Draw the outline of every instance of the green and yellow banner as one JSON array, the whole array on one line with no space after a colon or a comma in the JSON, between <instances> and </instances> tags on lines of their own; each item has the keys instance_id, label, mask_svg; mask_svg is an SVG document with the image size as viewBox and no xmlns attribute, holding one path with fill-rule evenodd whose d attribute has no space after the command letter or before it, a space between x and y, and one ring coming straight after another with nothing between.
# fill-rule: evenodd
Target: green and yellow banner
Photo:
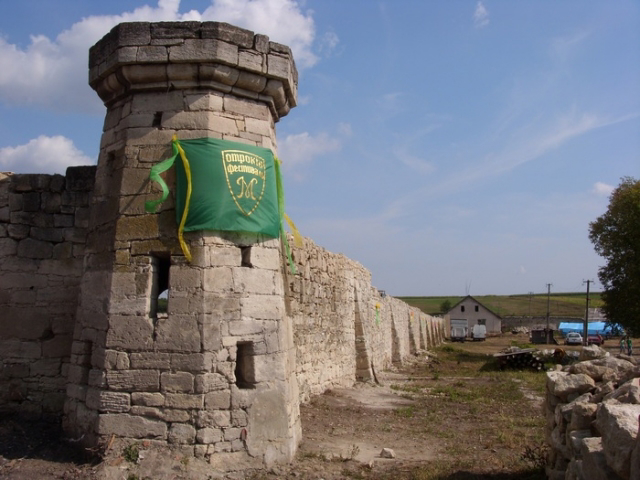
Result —
<instances>
[{"instance_id":1,"label":"green and yellow banner","mask_svg":"<svg viewBox=\"0 0 640 480\"><path fill-rule=\"evenodd\" d=\"M154 212L159 204L167 198L169 191L160 174L176 164L176 218L180 242L185 255L190 260L190 253L183 239L183 232L203 230L216 230L259 233L274 238L282 235L292 269L293 265L283 225L285 219L292 224L284 212L284 195L279 165L271 150L265 148L212 138L178 140L175 136L172 142L173 156L154 166L150 173L150 178L161 186L163 193L160 199L147 202L145 206L148 212ZM294 230L297 244L298 233ZM175 162L179 156L180 162Z\"/></svg>"}]
</instances>

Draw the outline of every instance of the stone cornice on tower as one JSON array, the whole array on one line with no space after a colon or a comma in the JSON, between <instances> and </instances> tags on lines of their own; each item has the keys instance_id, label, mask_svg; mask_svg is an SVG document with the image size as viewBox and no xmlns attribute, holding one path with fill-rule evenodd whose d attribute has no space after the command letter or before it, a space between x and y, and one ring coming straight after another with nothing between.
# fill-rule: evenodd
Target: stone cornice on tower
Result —
<instances>
[{"instance_id":1,"label":"stone cornice on tower","mask_svg":"<svg viewBox=\"0 0 640 480\"><path fill-rule=\"evenodd\" d=\"M224 23L216 22L138 22L119 24L89 50L89 83L107 106L134 92L151 91L170 91L176 89L214 90L263 102L268 105L276 121L297 105L297 89L298 75L290 48L284 45L269 41L268 37Z\"/></svg>"}]
</instances>

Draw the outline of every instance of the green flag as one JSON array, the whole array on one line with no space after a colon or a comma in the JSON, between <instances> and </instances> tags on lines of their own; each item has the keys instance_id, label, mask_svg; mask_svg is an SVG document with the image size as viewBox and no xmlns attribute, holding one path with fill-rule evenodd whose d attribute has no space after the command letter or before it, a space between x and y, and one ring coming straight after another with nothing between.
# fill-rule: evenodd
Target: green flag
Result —
<instances>
[{"instance_id":1,"label":"green flag","mask_svg":"<svg viewBox=\"0 0 640 480\"><path fill-rule=\"evenodd\" d=\"M198 138L178 141L184 151L187 162L176 162L176 222L181 223L187 202L188 178L186 169L190 169L191 185L191 195L183 228L184 231L211 230L253 232L276 238L280 235L280 220L273 153L269 149L211 138Z\"/></svg>"},{"instance_id":2,"label":"green flag","mask_svg":"<svg viewBox=\"0 0 640 480\"><path fill-rule=\"evenodd\" d=\"M269 149L228 141L210 138L180 140L174 135L172 142L172 156L151 168L150 179L158 183L163 191L161 199L145 201L145 210L151 214L168 197L169 189L160 174L176 164L176 218L178 225L178 236L181 247L187 259L191 262L191 255L183 236L183 231L211 230L234 231L259 233L275 238L281 236L292 272L296 272L283 224L285 216L292 227L297 245L302 246L301 238L293 223L284 213L284 195L278 160ZM175 162L179 156L181 162Z\"/></svg>"}]
</instances>

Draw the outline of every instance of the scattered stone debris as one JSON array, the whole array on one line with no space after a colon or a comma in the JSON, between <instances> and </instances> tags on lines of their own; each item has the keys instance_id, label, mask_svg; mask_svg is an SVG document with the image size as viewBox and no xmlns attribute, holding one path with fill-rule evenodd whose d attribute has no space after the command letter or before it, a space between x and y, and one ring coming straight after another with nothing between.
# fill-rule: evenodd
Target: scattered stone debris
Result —
<instances>
[{"instance_id":1,"label":"scattered stone debris","mask_svg":"<svg viewBox=\"0 0 640 480\"><path fill-rule=\"evenodd\" d=\"M386 458L391 459L396 458L396 455L393 449L387 448L383 448L380 453L380 457L382 458Z\"/></svg>"},{"instance_id":2,"label":"scattered stone debris","mask_svg":"<svg viewBox=\"0 0 640 480\"><path fill-rule=\"evenodd\" d=\"M547 421L546 438L551 450L546 469L547 477L551 480L607 479L612 480L618 479L629 480L640 478L640 441L638 437L640 409L640 368L632 357L613 356L596 345L582 348L581 359L589 358L572 365L561 366L557 364L556 369L547 373L545 412Z\"/></svg>"}]
</instances>

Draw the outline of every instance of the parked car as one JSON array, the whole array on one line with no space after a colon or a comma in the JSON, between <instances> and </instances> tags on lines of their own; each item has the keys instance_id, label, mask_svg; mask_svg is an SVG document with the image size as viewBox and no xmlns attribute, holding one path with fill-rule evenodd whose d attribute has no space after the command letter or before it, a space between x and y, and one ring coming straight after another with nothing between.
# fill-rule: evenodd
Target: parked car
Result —
<instances>
[{"instance_id":1,"label":"parked car","mask_svg":"<svg viewBox=\"0 0 640 480\"><path fill-rule=\"evenodd\" d=\"M583 341L582 337L579 333L575 332L571 332L566 335L564 343L567 345L582 345Z\"/></svg>"},{"instance_id":2,"label":"parked car","mask_svg":"<svg viewBox=\"0 0 640 480\"><path fill-rule=\"evenodd\" d=\"M587 344L590 345L596 345L600 346L604 344L605 340L601 335L588 335L587 340Z\"/></svg>"}]
</instances>

